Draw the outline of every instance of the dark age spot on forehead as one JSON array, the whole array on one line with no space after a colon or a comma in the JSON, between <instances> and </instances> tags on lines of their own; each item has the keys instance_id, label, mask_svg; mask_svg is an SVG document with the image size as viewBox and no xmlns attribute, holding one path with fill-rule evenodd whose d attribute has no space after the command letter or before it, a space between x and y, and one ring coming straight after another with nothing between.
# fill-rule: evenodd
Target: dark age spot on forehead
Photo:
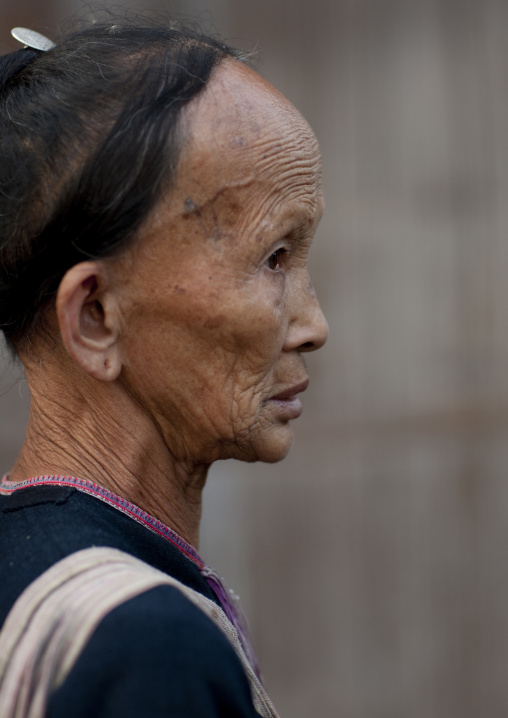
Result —
<instances>
[{"instance_id":1,"label":"dark age spot on forehead","mask_svg":"<svg viewBox=\"0 0 508 718\"><path fill-rule=\"evenodd\" d=\"M241 191L246 187L239 187L234 183L232 186L225 186L217 190L212 197L198 204L197 200L187 197L184 202L183 217L188 220L193 220L199 225L200 229L208 239L216 242L227 236L231 229L237 226L239 217L243 209Z\"/></svg>"}]
</instances>

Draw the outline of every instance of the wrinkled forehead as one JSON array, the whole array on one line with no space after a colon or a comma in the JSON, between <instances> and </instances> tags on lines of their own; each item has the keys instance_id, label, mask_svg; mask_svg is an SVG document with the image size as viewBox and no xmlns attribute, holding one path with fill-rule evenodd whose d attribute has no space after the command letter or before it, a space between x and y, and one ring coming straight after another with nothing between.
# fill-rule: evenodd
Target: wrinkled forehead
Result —
<instances>
[{"instance_id":1,"label":"wrinkled forehead","mask_svg":"<svg viewBox=\"0 0 508 718\"><path fill-rule=\"evenodd\" d=\"M178 184L182 183L195 192L200 188L208 194L222 184L241 183L263 178L294 162L319 189L321 180L321 161L318 143L308 123L290 102L269 83L252 70L236 60L228 59L216 71L205 91L186 110L184 121L185 140L180 163Z\"/></svg>"},{"instance_id":2,"label":"wrinkled forehead","mask_svg":"<svg viewBox=\"0 0 508 718\"><path fill-rule=\"evenodd\" d=\"M146 249L150 240L158 245L171 229L172 246L175 250L211 243L216 251L225 246L242 246L248 254L251 243L296 230L312 235L322 214L321 161L318 143L308 123L286 98L256 73L235 60L227 60L218 67L204 91L185 109L181 126L182 146L174 183L153 213L142 234L145 241L138 247Z\"/></svg>"}]
</instances>

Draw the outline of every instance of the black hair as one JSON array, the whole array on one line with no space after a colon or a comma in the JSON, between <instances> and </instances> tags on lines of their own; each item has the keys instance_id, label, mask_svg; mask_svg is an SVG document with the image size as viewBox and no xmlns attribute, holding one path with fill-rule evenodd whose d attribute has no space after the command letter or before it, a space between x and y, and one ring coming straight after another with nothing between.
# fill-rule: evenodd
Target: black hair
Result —
<instances>
[{"instance_id":1,"label":"black hair","mask_svg":"<svg viewBox=\"0 0 508 718\"><path fill-rule=\"evenodd\" d=\"M15 350L40 332L63 275L73 265L85 259L114 255L127 247L164 190L171 188L183 139L179 120L181 111L206 85L214 68L226 57L240 58L240 54L217 40L182 25L127 24L94 24L71 33L46 52L22 49L0 58L0 326L11 349Z\"/></svg>"}]
</instances>

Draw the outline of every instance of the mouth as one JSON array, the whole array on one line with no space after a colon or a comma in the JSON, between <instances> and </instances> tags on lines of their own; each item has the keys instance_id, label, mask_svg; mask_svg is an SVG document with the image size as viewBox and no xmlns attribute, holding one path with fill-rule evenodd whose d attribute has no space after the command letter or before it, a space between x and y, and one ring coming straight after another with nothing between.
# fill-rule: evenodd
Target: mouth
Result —
<instances>
[{"instance_id":1,"label":"mouth","mask_svg":"<svg viewBox=\"0 0 508 718\"><path fill-rule=\"evenodd\" d=\"M304 392L307 388L309 383L309 379L307 378L298 384L297 384L272 397L271 396L271 400L278 401L288 401L292 400L296 398L298 394Z\"/></svg>"},{"instance_id":2,"label":"mouth","mask_svg":"<svg viewBox=\"0 0 508 718\"><path fill-rule=\"evenodd\" d=\"M272 406L276 406L282 417L286 420L298 418L302 412L302 405L298 395L307 389L309 382L308 378L303 381L289 388L270 398L270 402Z\"/></svg>"}]
</instances>

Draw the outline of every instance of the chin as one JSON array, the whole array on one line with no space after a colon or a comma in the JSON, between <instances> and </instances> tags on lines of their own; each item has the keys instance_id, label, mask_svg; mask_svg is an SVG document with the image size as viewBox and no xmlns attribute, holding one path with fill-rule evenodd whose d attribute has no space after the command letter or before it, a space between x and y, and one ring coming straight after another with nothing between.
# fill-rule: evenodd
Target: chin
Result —
<instances>
[{"instance_id":1,"label":"chin","mask_svg":"<svg viewBox=\"0 0 508 718\"><path fill-rule=\"evenodd\" d=\"M267 463L275 463L280 461L287 456L293 442L293 430L289 423L275 428L273 428L269 431L264 431L251 443L248 457L238 457L245 461L252 462L260 461Z\"/></svg>"}]
</instances>

